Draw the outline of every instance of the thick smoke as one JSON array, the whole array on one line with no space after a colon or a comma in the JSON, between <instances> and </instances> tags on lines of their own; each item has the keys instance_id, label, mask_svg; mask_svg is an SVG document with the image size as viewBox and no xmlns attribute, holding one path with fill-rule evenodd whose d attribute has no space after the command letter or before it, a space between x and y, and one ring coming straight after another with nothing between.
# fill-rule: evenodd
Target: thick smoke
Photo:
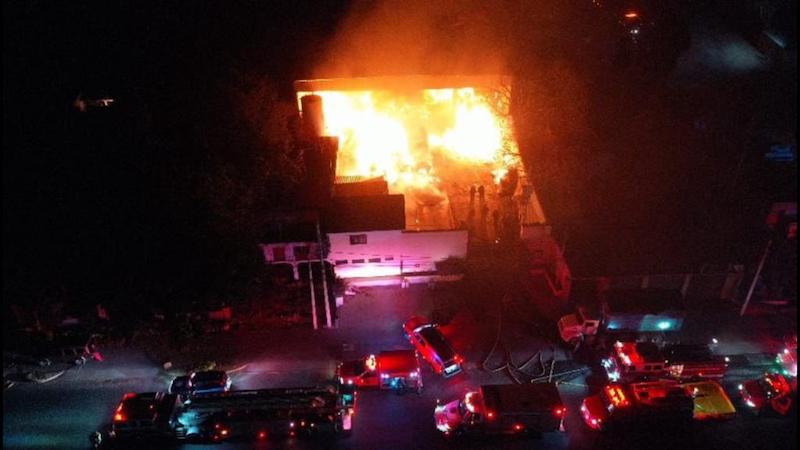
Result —
<instances>
[{"instance_id":1,"label":"thick smoke","mask_svg":"<svg viewBox=\"0 0 800 450\"><path fill-rule=\"evenodd\" d=\"M351 77L384 75L433 74L467 75L505 72L507 65L509 32L498 25L509 22L509 14L513 12L506 0L465 1L385 0L380 2L368 1L356 1L340 26L326 53L326 57L315 72L315 77Z\"/></svg>"}]
</instances>

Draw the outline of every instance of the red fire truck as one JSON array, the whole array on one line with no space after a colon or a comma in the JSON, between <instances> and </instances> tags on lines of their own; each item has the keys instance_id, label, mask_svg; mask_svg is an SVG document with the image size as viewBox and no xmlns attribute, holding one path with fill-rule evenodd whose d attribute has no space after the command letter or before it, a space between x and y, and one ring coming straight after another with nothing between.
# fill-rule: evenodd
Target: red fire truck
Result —
<instances>
[{"instance_id":1,"label":"red fire truck","mask_svg":"<svg viewBox=\"0 0 800 450\"><path fill-rule=\"evenodd\" d=\"M337 368L337 378L342 385L353 385L359 388L371 388L409 390L421 392L423 385L420 368L416 352L412 350L381 351L377 356L373 355L358 360L348 361L339 364Z\"/></svg>"},{"instance_id":2,"label":"red fire truck","mask_svg":"<svg viewBox=\"0 0 800 450\"><path fill-rule=\"evenodd\" d=\"M626 423L654 421L661 423L666 421L682 424L689 424L694 419L694 401L689 392L673 381L650 381L626 384L610 384L604 387L599 393L584 399L581 405L581 411L584 421L589 428L600 431L605 431L614 426Z\"/></svg>"}]
</instances>

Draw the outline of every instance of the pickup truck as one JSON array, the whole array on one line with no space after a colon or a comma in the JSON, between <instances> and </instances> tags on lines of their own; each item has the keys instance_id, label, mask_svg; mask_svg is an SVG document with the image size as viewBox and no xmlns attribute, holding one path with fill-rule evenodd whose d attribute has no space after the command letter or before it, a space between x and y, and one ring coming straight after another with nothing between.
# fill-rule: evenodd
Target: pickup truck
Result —
<instances>
[{"instance_id":1,"label":"pickup truck","mask_svg":"<svg viewBox=\"0 0 800 450\"><path fill-rule=\"evenodd\" d=\"M476 391L468 392L464 397L436 407L434 414L437 429L447 436L467 434L483 434L481 435L531 433L536 434L564 430L563 422L566 411L555 383L535 383L516 385L483 385Z\"/></svg>"}]
</instances>

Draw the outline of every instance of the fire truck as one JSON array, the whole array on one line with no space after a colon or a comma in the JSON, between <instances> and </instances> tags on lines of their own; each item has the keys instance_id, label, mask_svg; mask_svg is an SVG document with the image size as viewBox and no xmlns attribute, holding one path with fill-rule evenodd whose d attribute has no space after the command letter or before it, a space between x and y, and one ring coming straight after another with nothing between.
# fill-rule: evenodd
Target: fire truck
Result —
<instances>
[{"instance_id":1,"label":"fire truck","mask_svg":"<svg viewBox=\"0 0 800 450\"><path fill-rule=\"evenodd\" d=\"M108 442L122 442L134 439L138 440L147 439L169 440L173 438L173 417L180 405L180 401L178 395L161 392L153 393L128 393L124 395L114 413L111 429L108 433Z\"/></svg>"},{"instance_id":2,"label":"fire truck","mask_svg":"<svg viewBox=\"0 0 800 450\"><path fill-rule=\"evenodd\" d=\"M598 393L584 399L580 408L584 422L591 429L602 431L628 423L656 422L661 423L670 422L678 424L689 424L694 417L694 400L688 391L674 382L664 381L645 381L628 384L618 384L614 383L607 385Z\"/></svg>"},{"instance_id":3,"label":"fire truck","mask_svg":"<svg viewBox=\"0 0 800 450\"><path fill-rule=\"evenodd\" d=\"M391 389L403 391L407 389L421 392L423 385L420 368L416 352L412 350L397 350L393 351L386 351L357 360L342 362L337 367L337 378L342 385L353 385L359 388L370 388Z\"/></svg>"},{"instance_id":4,"label":"fire truck","mask_svg":"<svg viewBox=\"0 0 800 450\"><path fill-rule=\"evenodd\" d=\"M336 435L350 432L352 428L352 418L355 412L346 395L352 393L344 393L332 387L306 387L296 388L233 391L195 396L183 404L175 418L175 434L178 439L218 442L234 439L239 440L263 440L273 436L295 436L325 433Z\"/></svg>"},{"instance_id":5,"label":"fire truck","mask_svg":"<svg viewBox=\"0 0 800 450\"><path fill-rule=\"evenodd\" d=\"M728 364L724 357L714 355L708 345L698 344L668 344L661 350L667 362L667 371L670 376L676 379L720 379L724 377L728 368Z\"/></svg>"},{"instance_id":6,"label":"fire truck","mask_svg":"<svg viewBox=\"0 0 800 450\"><path fill-rule=\"evenodd\" d=\"M503 434L540 433L564 430L563 422L566 411L557 388L554 383L533 383L517 385L484 385L477 391L468 392L464 398L437 405L434 414L437 429L447 436L467 434Z\"/></svg>"}]
</instances>

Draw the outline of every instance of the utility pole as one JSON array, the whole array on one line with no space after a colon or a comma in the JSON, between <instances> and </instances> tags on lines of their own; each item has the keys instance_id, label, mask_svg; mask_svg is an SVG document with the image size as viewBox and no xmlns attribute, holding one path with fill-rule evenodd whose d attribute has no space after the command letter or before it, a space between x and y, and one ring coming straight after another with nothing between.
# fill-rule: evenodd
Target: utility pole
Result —
<instances>
[{"instance_id":1,"label":"utility pole","mask_svg":"<svg viewBox=\"0 0 800 450\"><path fill-rule=\"evenodd\" d=\"M321 268L321 274L322 278L326 321L326 328L332 328L332 320L327 280L325 261L325 250L323 246L319 220L316 220L316 230L319 249L319 256Z\"/></svg>"},{"instance_id":2,"label":"utility pole","mask_svg":"<svg viewBox=\"0 0 800 450\"><path fill-rule=\"evenodd\" d=\"M313 282L313 270L310 259L308 265L311 301L312 319L313 329L316 330L318 329L318 323L316 305L315 294L315 290Z\"/></svg>"},{"instance_id":3,"label":"utility pole","mask_svg":"<svg viewBox=\"0 0 800 450\"><path fill-rule=\"evenodd\" d=\"M748 306L759 278L764 265L770 250L773 241L771 238L768 242L760 261L753 279L744 303L740 311L740 317L744 315Z\"/></svg>"}]
</instances>

